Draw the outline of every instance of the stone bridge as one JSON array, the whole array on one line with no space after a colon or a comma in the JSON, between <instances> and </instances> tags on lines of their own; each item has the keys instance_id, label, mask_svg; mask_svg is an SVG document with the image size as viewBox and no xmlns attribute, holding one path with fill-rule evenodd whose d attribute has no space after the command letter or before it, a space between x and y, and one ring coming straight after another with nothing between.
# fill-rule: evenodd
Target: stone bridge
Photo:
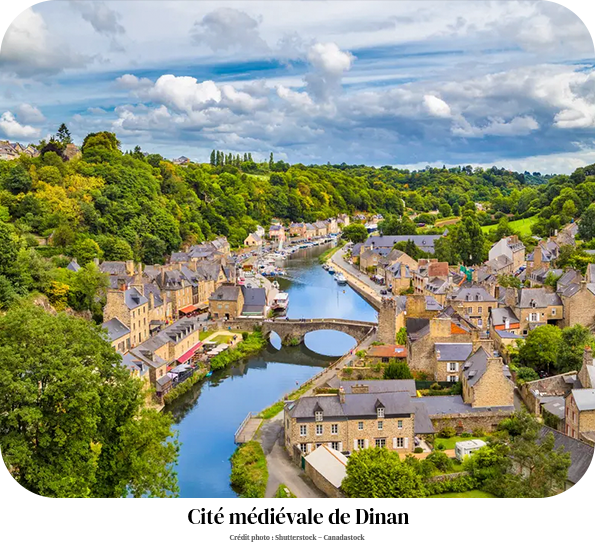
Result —
<instances>
[{"instance_id":1,"label":"stone bridge","mask_svg":"<svg viewBox=\"0 0 595 542\"><path fill-rule=\"evenodd\" d=\"M346 333L352 337L359 343L376 327L376 323L351 320L337 319L296 319L292 320L272 319L261 321L263 337L268 338L272 332L276 332L284 345L296 345L302 343L305 335L310 332L322 330L332 330Z\"/></svg>"}]
</instances>

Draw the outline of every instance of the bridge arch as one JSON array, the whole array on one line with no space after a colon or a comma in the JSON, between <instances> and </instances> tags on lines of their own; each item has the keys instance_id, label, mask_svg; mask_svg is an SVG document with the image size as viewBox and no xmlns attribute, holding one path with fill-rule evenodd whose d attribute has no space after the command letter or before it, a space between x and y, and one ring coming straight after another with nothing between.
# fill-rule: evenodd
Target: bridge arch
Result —
<instances>
[{"instance_id":1,"label":"bridge arch","mask_svg":"<svg viewBox=\"0 0 595 542\"><path fill-rule=\"evenodd\" d=\"M344 331L332 330L313 330L304 335L303 343L307 349L321 355L337 357L342 356L357 346L358 340Z\"/></svg>"}]
</instances>

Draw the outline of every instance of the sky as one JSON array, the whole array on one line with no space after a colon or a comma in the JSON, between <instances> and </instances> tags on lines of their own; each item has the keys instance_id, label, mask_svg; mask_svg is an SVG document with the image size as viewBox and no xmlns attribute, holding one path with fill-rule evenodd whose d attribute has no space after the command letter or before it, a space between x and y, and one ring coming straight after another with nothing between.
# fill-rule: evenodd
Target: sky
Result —
<instances>
[{"instance_id":1,"label":"sky","mask_svg":"<svg viewBox=\"0 0 595 542\"><path fill-rule=\"evenodd\" d=\"M183 155L206 162L213 148L267 159L270 153L291 163L341 163L414 167L472 164L551 173L570 173L577 167L595 162L595 57L592 38L582 21L566 8L550 2L360 2L304 1L196 2L123 0L43 2L21 13L10 26L0 48L0 138L25 143L49 136L64 121L79 144L88 132L115 131L125 150L140 144L142 150L173 158Z\"/></svg>"}]
</instances>

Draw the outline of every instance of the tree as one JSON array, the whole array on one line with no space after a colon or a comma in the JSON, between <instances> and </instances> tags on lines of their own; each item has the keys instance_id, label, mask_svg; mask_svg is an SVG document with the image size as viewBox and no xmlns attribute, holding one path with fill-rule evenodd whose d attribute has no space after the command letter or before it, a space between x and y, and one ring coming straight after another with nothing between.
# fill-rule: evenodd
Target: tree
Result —
<instances>
[{"instance_id":1,"label":"tree","mask_svg":"<svg viewBox=\"0 0 595 542\"><path fill-rule=\"evenodd\" d=\"M172 417L146 408L142 382L134 377L122 366L120 356L111 346L97 326L87 321L60 313L54 317L35 305L21 304L8 311L0 320L0 411L0 444L4 461L14 478L25 488L40 495L54 497L74 497L175 496L177 492L176 474L173 468L177 456L178 446L171 429Z\"/></svg>"},{"instance_id":2,"label":"tree","mask_svg":"<svg viewBox=\"0 0 595 542\"><path fill-rule=\"evenodd\" d=\"M518 357L519 363L523 365L539 371L546 371L549 375L555 369L557 364L559 351L562 339L562 331L559 327L551 325L544 325L536 328L530 332L519 350Z\"/></svg>"},{"instance_id":3,"label":"tree","mask_svg":"<svg viewBox=\"0 0 595 542\"><path fill-rule=\"evenodd\" d=\"M368 235L368 231L363 224L350 224L343 229L342 234L342 238L355 244L362 243L367 239Z\"/></svg>"},{"instance_id":4,"label":"tree","mask_svg":"<svg viewBox=\"0 0 595 542\"><path fill-rule=\"evenodd\" d=\"M98 244L93 239L87 238L81 238L76 241L72 247L71 254L82 267L96 258L101 258L103 254Z\"/></svg>"},{"instance_id":5,"label":"tree","mask_svg":"<svg viewBox=\"0 0 595 542\"><path fill-rule=\"evenodd\" d=\"M216 151L214 150L212 150L210 157L210 164L211 166L215 166L216 164Z\"/></svg>"},{"instance_id":6,"label":"tree","mask_svg":"<svg viewBox=\"0 0 595 542\"><path fill-rule=\"evenodd\" d=\"M392 361L385 367L383 379L412 379L413 377L408 366L406 362Z\"/></svg>"},{"instance_id":7,"label":"tree","mask_svg":"<svg viewBox=\"0 0 595 542\"><path fill-rule=\"evenodd\" d=\"M528 382L539 379L538 373L533 369L529 367L521 367L516 371L517 383L520 384L526 382Z\"/></svg>"},{"instance_id":8,"label":"tree","mask_svg":"<svg viewBox=\"0 0 595 542\"><path fill-rule=\"evenodd\" d=\"M581 216L581 219L578 225L578 233L582 239L589 241L595 237L595 204L591 204L583 213Z\"/></svg>"},{"instance_id":9,"label":"tree","mask_svg":"<svg viewBox=\"0 0 595 542\"><path fill-rule=\"evenodd\" d=\"M10 170L4 184L6 189L15 194L30 192L32 185L32 181L29 174L22 165L18 164Z\"/></svg>"},{"instance_id":10,"label":"tree","mask_svg":"<svg viewBox=\"0 0 595 542\"><path fill-rule=\"evenodd\" d=\"M59 128L56 134L57 139L65 146L68 144L72 143L72 140L71 135L67 127L64 123L62 123Z\"/></svg>"},{"instance_id":11,"label":"tree","mask_svg":"<svg viewBox=\"0 0 595 542\"><path fill-rule=\"evenodd\" d=\"M350 498L415 498L424 497L426 493L423 478L413 466L406 462L401 462L398 454L385 448L374 447L352 453L346 468L346 476L342 483L342 488Z\"/></svg>"},{"instance_id":12,"label":"tree","mask_svg":"<svg viewBox=\"0 0 595 542\"><path fill-rule=\"evenodd\" d=\"M521 288L521 280L517 277L513 275L498 275L498 284L503 287L508 288Z\"/></svg>"}]
</instances>

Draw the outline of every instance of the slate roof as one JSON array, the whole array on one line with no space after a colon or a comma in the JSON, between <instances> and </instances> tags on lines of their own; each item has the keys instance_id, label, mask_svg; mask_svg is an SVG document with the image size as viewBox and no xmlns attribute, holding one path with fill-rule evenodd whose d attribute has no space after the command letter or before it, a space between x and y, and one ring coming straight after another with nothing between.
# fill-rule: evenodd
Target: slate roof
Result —
<instances>
[{"instance_id":1,"label":"slate roof","mask_svg":"<svg viewBox=\"0 0 595 542\"><path fill-rule=\"evenodd\" d=\"M190 260L191 259L189 254L185 252L173 252L170 257L170 261L175 263L180 262L186 262Z\"/></svg>"},{"instance_id":2,"label":"slate roof","mask_svg":"<svg viewBox=\"0 0 595 542\"><path fill-rule=\"evenodd\" d=\"M144 289L145 297L150 298L150 293L153 293L154 301L154 307L159 307L163 305L163 299L161 295L161 292L157 285L153 283L149 283L144 285Z\"/></svg>"},{"instance_id":3,"label":"slate roof","mask_svg":"<svg viewBox=\"0 0 595 542\"><path fill-rule=\"evenodd\" d=\"M134 287L133 287L126 290L124 294L125 300L125 304L129 310L133 310L147 303L148 303L148 299L143 295Z\"/></svg>"},{"instance_id":4,"label":"slate roof","mask_svg":"<svg viewBox=\"0 0 595 542\"><path fill-rule=\"evenodd\" d=\"M110 342L112 342L130 333L130 329L123 323L119 319L115 317L102 324L102 328L107 330L108 335Z\"/></svg>"},{"instance_id":5,"label":"slate roof","mask_svg":"<svg viewBox=\"0 0 595 542\"><path fill-rule=\"evenodd\" d=\"M427 405L423 402L414 402L413 405L415 413L414 424L414 434L432 434L436 432L434 428L428 412Z\"/></svg>"},{"instance_id":6,"label":"slate roof","mask_svg":"<svg viewBox=\"0 0 595 542\"><path fill-rule=\"evenodd\" d=\"M81 266L77 263L76 259L74 259L68 264L67 269L74 272L78 272L81 268Z\"/></svg>"},{"instance_id":7,"label":"slate roof","mask_svg":"<svg viewBox=\"0 0 595 542\"><path fill-rule=\"evenodd\" d=\"M464 374L467 379L468 384L472 387L477 384L487 369L488 354L482 346L477 351L466 360L464 367Z\"/></svg>"},{"instance_id":8,"label":"slate roof","mask_svg":"<svg viewBox=\"0 0 595 542\"><path fill-rule=\"evenodd\" d=\"M563 446L565 452L570 453L571 463L567 473L567 480L574 484L580 480L590 466L592 460L594 449L593 447L579 440L570 437L549 427L545 426L540 429L539 440L543 439L547 434L554 434L554 448L559 452Z\"/></svg>"},{"instance_id":9,"label":"slate roof","mask_svg":"<svg viewBox=\"0 0 595 542\"><path fill-rule=\"evenodd\" d=\"M466 361L472 351L473 347L473 343L436 343L435 348L436 356L439 361Z\"/></svg>"},{"instance_id":10,"label":"slate roof","mask_svg":"<svg viewBox=\"0 0 595 542\"><path fill-rule=\"evenodd\" d=\"M266 305L266 288L247 288L243 285L241 288L244 298L244 305L241 313L262 313Z\"/></svg>"},{"instance_id":11,"label":"slate roof","mask_svg":"<svg viewBox=\"0 0 595 542\"><path fill-rule=\"evenodd\" d=\"M450 297L454 300L465 302L486 302L497 301L494 297L482 287L474 286L467 287L461 287L458 291L453 293Z\"/></svg>"},{"instance_id":12,"label":"slate roof","mask_svg":"<svg viewBox=\"0 0 595 542\"><path fill-rule=\"evenodd\" d=\"M107 274L112 275L127 275L126 268L126 263L118 261L103 261L99 266L100 271Z\"/></svg>"},{"instance_id":13,"label":"slate roof","mask_svg":"<svg viewBox=\"0 0 595 542\"><path fill-rule=\"evenodd\" d=\"M353 257L357 257L360 255L361 249L363 245L362 243L358 243L354 245L353 245L351 249L351 252Z\"/></svg>"},{"instance_id":14,"label":"slate roof","mask_svg":"<svg viewBox=\"0 0 595 542\"><path fill-rule=\"evenodd\" d=\"M493 308L491 312L492 324L493 326L500 325L505 325L506 320L511 324L519 323L518 319L512 310L508 307L499 307L497 308Z\"/></svg>"},{"instance_id":15,"label":"slate roof","mask_svg":"<svg viewBox=\"0 0 595 542\"><path fill-rule=\"evenodd\" d=\"M573 396L575 402L579 411L588 411L595 410L595 388L584 388L582 389L573 389L571 392Z\"/></svg>"},{"instance_id":16,"label":"slate roof","mask_svg":"<svg viewBox=\"0 0 595 542\"><path fill-rule=\"evenodd\" d=\"M543 288L524 288L520 290L520 298L517 305L521 308L532 308L532 302L534 302L536 308L544 308L550 306L558 306L563 305L557 293L551 293Z\"/></svg>"},{"instance_id":17,"label":"slate roof","mask_svg":"<svg viewBox=\"0 0 595 542\"><path fill-rule=\"evenodd\" d=\"M424 403L429 416L438 416L444 414L454 414L472 412L497 411L509 411L511 412L515 410L514 406L482 407L473 407L469 404L464 403L461 395L454 395L452 396L428 396L412 399L413 404L420 403Z\"/></svg>"},{"instance_id":18,"label":"slate roof","mask_svg":"<svg viewBox=\"0 0 595 542\"><path fill-rule=\"evenodd\" d=\"M122 356L122 365L132 370L138 371L140 376L143 376L148 370L148 366L137 356L129 352Z\"/></svg>"},{"instance_id":19,"label":"slate roof","mask_svg":"<svg viewBox=\"0 0 595 542\"><path fill-rule=\"evenodd\" d=\"M425 296L425 307L427 311L440 311L444 308L434 297L430 296Z\"/></svg>"},{"instance_id":20,"label":"slate roof","mask_svg":"<svg viewBox=\"0 0 595 542\"><path fill-rule=\"evenodd\" d=\"M434 244L436 240L442 237L441 235L388 235L386 236L370 236L364 243L365 246L388 247L392 248L396 243L410 240L414 242L417 247L429 253L434 253Z\"/></svg>"},{"instance_id":21,"label":"slate roof","mask_svg":"<svg viewBox=\"0 0 595 542\"><path fill-rule=\"evenodd\" d=\"M241 290L239 286L227 285L221 285L210 295L210 300L217 301L237 301Z\"/></svg>"},{"instance_id":22,"label":"slate roof","mask_svg":"<svg viewBox=\"0 0 595 542\"><path fill-rule=\"evenodd\" d=\"M346 394L352 393L352 387L360 385L368 386L369 392L375 394L384 393L405 392L409 393L410 397L416 397L417 394L414 380L340 380L337 376L333 376L327 383L328 387L335 388L343 387Z\"/></svg>"}]
</instances>

